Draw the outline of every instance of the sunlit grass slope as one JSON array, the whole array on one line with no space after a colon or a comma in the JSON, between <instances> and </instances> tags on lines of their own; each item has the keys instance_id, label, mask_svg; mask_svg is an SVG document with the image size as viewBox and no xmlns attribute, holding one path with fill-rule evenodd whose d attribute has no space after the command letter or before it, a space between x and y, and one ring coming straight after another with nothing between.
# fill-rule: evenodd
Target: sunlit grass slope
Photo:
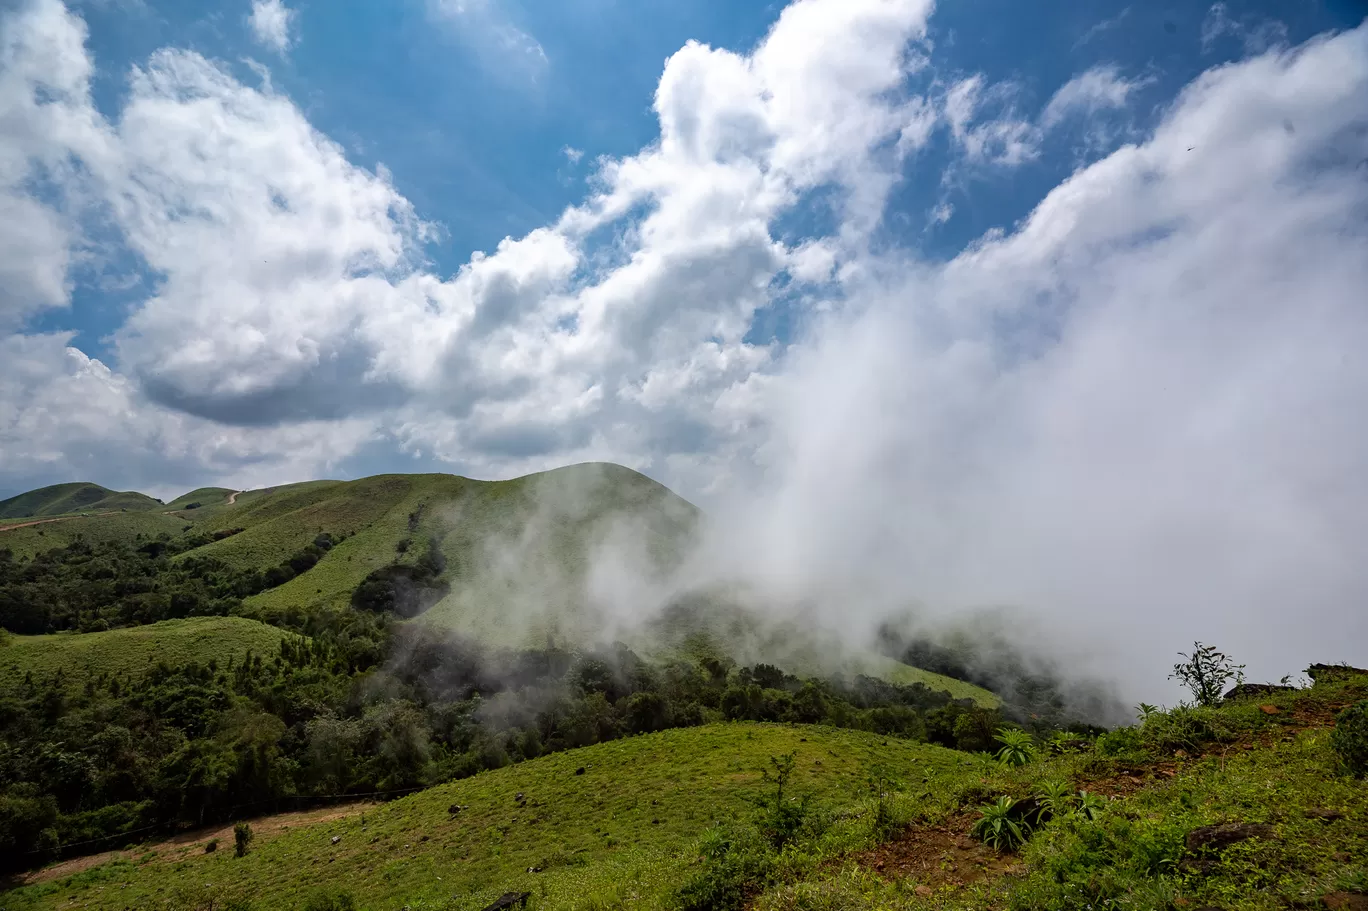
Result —
<instances>
[{"instance_id":1,"label":"sunlit grass slope","mask_svg":"<svg viewBox=\"0 0 1368 911\"><path fill-rule=\"evenodd\" d=\"M140 534L145 538L154 538L162 534L173 536L180 535L190 522L175 515L165 515L158 511L130 511L84 517L78 516L20 528L4 527L27 520L17 519L7 523L0 523L0 549L10 549L16 558L31 557L40 552L63 547L78 539L93 543L109 541L135 541Z\"/></svg>"},{"instance_id":2,"label":"sunlit grass slope","mask_svg":"<svg viewBox=\"0 0 1368 911\"><path fill-rule=\"evenodd\" d=\"M101 632L70 633L30 636L9 636L0 642L0 694L11 692L30 671L36 679L45 680L60 670L71 686L80 686L89 675L104 673L137 677L161 661L173 666L189 662L208 663L212 658L225 665L232 655L239 659L248 652L266 656L276 655L280 641L290 634L278 628L245 618L199 617Z\"/></svg>"},{"instance_id":3,"label":"sunlit grass slope","mask_svg":"<svg viewBox=\"0 0 1368 911\"><path fill-rule=\"evenodd\" d=\"M853 732L798 726L727 724L644 735L557 754L424 791L357 816L296 830L259 845L243 859L234 858L231 847L175 864L116 862L60 881L11 892L2 899L8 909L68 908L109 909L165 907L166 899L198 890L250 893L255 908L300 908L314 890L340 886L352 893L360 909L480 908L505 891L527 890L537 895L537 908L668 907L670 894L692 861L691 842L706 828L749 811L748 797L762 790L761 771L773 756L795 751L794 794L811 794L825 808L851 807L869 794L869 779L890 772L959 787L982 763L945 749ZM846 836L858 842L867 820L851 816ZM467 808L450 814L452 804Z\"/></svg>"},{"instance_id":4,"label":"sunlit grass slope","mask_svg":"<svg viewBox=\"0 0 1368 911\"><path fill-rule=\"evenodd\" d=\"M158 508L162 505L152 498L136 492L116 492L90 482L76 482L50 486L27 492L0 502L0 519L53 516L85 512L93 512L125 509L138 510Z\"/></svg>"},{"instance_id":5,"label":"sunlit grass slope","mask_svg":"<svg viewBox=\"0 0 1368 911\"><path fill-rule=\"evenodd\" d=\"M211 487L205 487L190 491L166 504L164 510L180 510L189 507L197 509L224 504L228 497L235 492L227 488Z\"/></svg>"}]
</instances>

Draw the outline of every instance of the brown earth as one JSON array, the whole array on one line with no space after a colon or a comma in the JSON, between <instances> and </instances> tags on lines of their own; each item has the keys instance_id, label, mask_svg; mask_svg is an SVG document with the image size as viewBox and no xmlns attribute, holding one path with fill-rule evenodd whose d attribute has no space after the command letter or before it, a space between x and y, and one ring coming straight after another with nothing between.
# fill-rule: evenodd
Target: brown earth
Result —
<instances>
[{"instance_id":1,"label":"brown earth","mask_svg":"<svg viewBox=\"0 0 1368 911\"><path fill-rule=\"evenodd\" d=\"M915 825L886 843L849 858L855 863L887 879L911 879L916 882L918 894L928 895L934 892L958 889L980 880L1024 873L1026 869L1014 855L1001 854L967 835L974 822L974 814L967 813L952 817L940 826Z\"/></svg>"},{"instance_id":2,"label":"brown earth","mask_svg":"<svg viewBox=\"0 0 1368 911\"><path fill-rule=\"evenodd\" d=\"M152 862L172 863L205 853L205 847L211 840L218 839L218 851L234 851L233 823L220 826L189 831L158 841L145 843L131 848L72 858L29 873L17 875L0 885L4 890L62 878L114 860L140 861L150 853ZM358 803L344 806L259 817L245 820L252 828L254 845L277 837L289 828L325 822L359 814L377 805L372 803Z\"/></svg>"}]
</instances>

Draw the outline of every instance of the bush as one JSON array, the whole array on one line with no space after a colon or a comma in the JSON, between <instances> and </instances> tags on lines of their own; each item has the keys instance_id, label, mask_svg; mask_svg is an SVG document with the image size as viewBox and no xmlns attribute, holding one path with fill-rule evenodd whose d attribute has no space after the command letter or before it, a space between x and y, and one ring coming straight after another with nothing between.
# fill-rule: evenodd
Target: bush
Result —
<instances>
[{"instance_id":1,"label":"bush","mask_svg":"<svg viewBox=\"0 0 1368 911\"><path fill-rule=\"evenodd\" d=\"M732 911L743 907L747 897L762 890L772 878L775 858L770 845L752 828L718 827L705 832L698 842L698 850L701 862L700 868L685 880L677 892L677 900L682 911Z\"/></svg>"},{"instance_id":2,"label":"bush","mask_svg":"<svg viewBox=\"0 0 1368 911\"><path fill-rule=\"evenodd\" d=\"M245 823L237 823L234 827L235 851L236 856L240 858L245 856L248 851L249 845L253 838L253 833L249 824Z\"/></svg>"},{"instance_id":3,"label":"bush","mask_svg":"<svg viewBox=\"0 0 1368 911\"><path fill-rule=\"evenodd\" d=\"M1368 773L1368 699L1345 709L1337 715L1335 726L1331 735L1331 745L1345 768L1349 773L1357 777L1365 777Z\"/></svg>"},{"instance_id":4,"label":"bush","mask_svg":"<svg viewBox=\"0 0 1368 911\"><path fill-rule=\"evenodd\" d=\"M356 907L355 899L351 893L338 887L318 889L311 894L302 907L302 911L355 911Z\"/></svg>"},{"instance_id":5,"label":"bush","mask_svg":"<svg viewBox=\"0 0 1368 911\"><path fill-rule=\"evenodd\" d=\"M1027 833L1024 822L1019 822L1012 817L1015 803L1010 797L1002 796L995 803L982 806L978 809L982 815L972 828L971 835L1000 852L1014 851L1026 841Z\"/></svg>"},{"instance_id":6,"label":"bush","mask_svg":"<svg viewBox=\"0 0 1368 911\"><path fill-rule=\"evenodd\" d=\"M1008 728L1004 728L999 730L994 739L1004 746L996 753L996 759L1003 764L1012 767L1025 765L1033 761L1036 755L1036 750L1032 736L1025 731Z\"/></svg>"},{"instance_id":7,"label":"bush","mask_svg":"<svg viewBox=\"0 0 1368 911\"><path fill-rule=\"evenodd\" d=\"M1169 679L1176 679L1190 690L1199 706L1216 706L1220 701L1227 685L1232 682L1238 685L1243 682L1244 665L1235 665L1230 658L1213 647L1195 641L1191 656L1180 652L1180 657L1186 660L1175 665Z\"/></svg>"}]
</instances>

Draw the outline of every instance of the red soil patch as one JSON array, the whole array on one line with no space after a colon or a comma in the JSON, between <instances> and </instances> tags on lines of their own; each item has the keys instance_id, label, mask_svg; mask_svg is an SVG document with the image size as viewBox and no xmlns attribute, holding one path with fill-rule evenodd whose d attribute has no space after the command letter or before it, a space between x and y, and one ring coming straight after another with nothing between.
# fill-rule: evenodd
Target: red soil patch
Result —
<instances>
[{"instance_id":1,"label":"red soil patch","mask_svg":"<svg viewBox=\"0 0 1368 911\"><path fill-rule=\"evenodd\" d=\"M965 834L973 827L973 814L959 814L940 826L913 826L886 843L854 856L851 860L883 877L893 879L910 878L917 882L919 894L929 894L934 891L959 888L981 880L1026 872L1016 856L1001 854Z\"/></svg>"}]
</instances>

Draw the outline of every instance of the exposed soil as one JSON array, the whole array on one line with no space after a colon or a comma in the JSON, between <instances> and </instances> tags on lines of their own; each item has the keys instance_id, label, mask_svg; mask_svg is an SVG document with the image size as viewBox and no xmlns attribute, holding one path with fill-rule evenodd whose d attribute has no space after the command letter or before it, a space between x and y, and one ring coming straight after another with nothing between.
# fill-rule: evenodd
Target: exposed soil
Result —
<instances>
[{"instance_id":1,"label":"exposed soil","mask_svg":"<svg viewBox=\"0 0 1368 911\"><path fill-rule=\"evenodd\" d=\"M67 517L40 519L19 523L0 526L0 532L56 522L64 521L81 517L75 516L65 516Z\"/></svg>"},{"instance_id":2,"label":"exposed soil","mask_svg":"<svg viewBox=\"0 0 1368 911\"><path fill-rule=\"evenodd\" d=\"M234 505L237 498L242 491L235 491L230 493L225 502L227 506L228 505Z\"/></svg>"},{"instance_id":3,"label":"exposed soil","mask_svg":"<svg viewBox=\"0 0 1368 911\"><path fill-rule=\"evenodd\" d=\"M151 852L153 862L170 863L205 854L205 845L218 838L218 850L234 851L233 823L220 826L189 831L159 841L147 843L126 849L72 858L26 874L20 874L4 882L2 888L14 888L61 878L116 860L139 861ZM359 814L377 805L372 803L360 803L342 806L246 819L252 828L254 845L271 840L291 828L325 822Z\"/></svg>"},{"instance_id":4,"label":"exposed soil","mask_svg":"<svg viewBox=\"0 0 1368 911\"><path fill-rule=\"evenodd\" d=\"M918 884L917 891L923 894L960 888L980 880L1024 873L1026 869L1014 855L1003 855L966 835L973 824L973 814L959 814L940 826L912 826L890 841L854 856L851 860L885 878L894 879L910 878Z\"/></svg>"}]
</instances>

